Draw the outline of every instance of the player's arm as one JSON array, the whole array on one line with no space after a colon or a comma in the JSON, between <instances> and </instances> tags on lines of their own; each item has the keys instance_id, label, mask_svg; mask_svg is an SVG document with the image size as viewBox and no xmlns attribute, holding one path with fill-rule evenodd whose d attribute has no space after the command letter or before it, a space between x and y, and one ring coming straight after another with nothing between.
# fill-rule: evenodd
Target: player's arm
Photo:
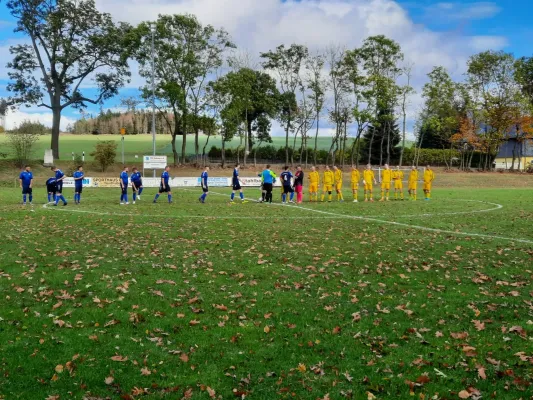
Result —
<instances>
[{"instance_id":1,"label":"player's arm","mask_svg":"<svg viewBox=\"0 0 533 400\"><path fill-rule=\"evenodd\" d=\"M22 178L20 175L19 178L20 188L22 188L23 187Z\"/></svg>"},{"instance_id":2,"label":"player's arm","mask_svg":"<svg viewBox=\"0 0 533 400\"><path fill-rule=\"evenodd\" d=\"M33 186L34 179L32 175L32 179L31 177L29 188L32 188Z\"/></svg>"},{"instance_id":3,"label":"player's arm","mask_svg":"<svg viewBox=\"0 0 533 400\"><path fill-rule=\"evenodd\" d=\"M161 184L163 188L167 188L166 187L164 180L164 177L161 177Z\"/></svg>"}]
</instances>

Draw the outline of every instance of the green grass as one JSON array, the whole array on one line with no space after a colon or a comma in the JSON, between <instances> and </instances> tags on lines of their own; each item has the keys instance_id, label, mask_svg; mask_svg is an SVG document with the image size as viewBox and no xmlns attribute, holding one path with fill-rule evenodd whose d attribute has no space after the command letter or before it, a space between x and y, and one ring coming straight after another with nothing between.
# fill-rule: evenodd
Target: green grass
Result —
<instances>
[{"instance_id":1,"label":"green grass","mask_svg":"<svg viewBox=\"0 0 533 400\"><path fill-rule=\"evenodd\" d=\"M44 189L37 189L34 213L21 207L19 190L0 191L0 228L2 235L0 278L0 399L84 398L97 399L182 399L210 399L208 387L216 392L215 398L284 399L368 399L370 393L378 399L457 399L461 390L478 390L486 399L526 399L531 395L532 370L532 245L514 239L533 241L530 222L533 216L530 190L464 189L435 189L432 202L346 203L305 204L301 207L248 203L227 205L228 189L215 189L204 205L197 203L200 190L174 190L174 204L150 203L155 189L146 189L137 205L119 206L119 189L86 189L81 205L43 209ZM482 202L502 204L501 210L475 212L496 206ZM258 198L259 189L247 189L247 196ZM117 354L123 361L112 361Z\"/></svg>"},{"instance_id":2,"label":"green grass","mask_svg":"<svg viewBox=\"0 0 533 400\"><path fill-rule=\"evenodd\" d=\"M120 161L122 148L120 135L61 135L60 140L60 155L63 160L71 159L71 154L73 153L80 155L84 150L87 162L94 159L89 154L94 151L95 145L98 141L111 140L116 142L118 146L117 160ZM127 135L125 138L124 150L125 148L125 161L130 162L139 161L143 155L147 155L152 154L152 135ZM170 135L158 135L156 139L157 154L172 156L171 138ZM33 154L36 159L43 158L45 150L50 148L50 136L41 136L35 147ZM8 154L8 158L12 158L12 152L7 145L7 137L3 133L0 137L0 152L4 152ZM329 150L331 143L331 138L321 136L318 140L318 149ZM194 136L187 136L187 154L194 154ZM207 151L214 145L221 148L221 141L220 137L215 137L210 139L209 143L206 150ZM285 144L285 138L281 137L274 137L272 145L276 147L283 147ZM235 139L226 144L227 148L237 148L240 143L239 139ZM176 139L176 147L181 157L181 136ZM207 137L200 136L200 154ZM137 154L138 159L134 158ZM290 144L292 147L292 138ZM309 145L313 146L314 142Z\"/></svg>"}]
</instances>

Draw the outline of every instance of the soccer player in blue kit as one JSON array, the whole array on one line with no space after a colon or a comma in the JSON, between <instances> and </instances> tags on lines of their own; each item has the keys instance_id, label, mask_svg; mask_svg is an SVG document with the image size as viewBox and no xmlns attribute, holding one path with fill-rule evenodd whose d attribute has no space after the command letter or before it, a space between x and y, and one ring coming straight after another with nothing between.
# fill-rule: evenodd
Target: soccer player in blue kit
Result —
<instances>
[{"instance_id":1,"label":"soccer player in blue kit","mask_svg":"<svg viewBox=\"0 0 533 400\"><path fill-rule=\"evenodd\" d=\"M124 168L120 175L121 197L120 201L120 205L129 204L128 200L128 196L127 192L128 188L128 182L129 178L128 174L129 170L128 167L124 167Z\"/></svg>"},{"instance_id":2,"label":"soccer player in blue kit","mask_svg":"<svg viewBox=\"0 0 533 400\"><path fill-rule=\"evenodd\" d=\"M201 203L205 203L205 200L208 194L208 175L209 167L205 167L205 170L202 172L201 177L201 185L203 192L204 193L200 196L199 200Z\"/></svg>"},{"instance_id":3,"label":"soccer player in blue kit","mask_svg":"<svg viewBox=\"0 0 533 400\"><path fill-rule=\"evenodd\" d=\"M32 196L33 180L34 180L33 175L29 166L25 166L25 170L20 173L19 178L20 186L22 190L23 206L26 206L27 196L29 197L29 202L32 206L33 194Z\"/></svg>"},{"instance_id":4,"label":"soccer player in blue kit","mask_svg":"<svg viewBox=\"0 0 533 400\"><path fill-rule=\"evenodd\" d=\"M285 166L283 171L280 175L281 182L283 186L282 203L285 204L286 202L286 198L288 193L290 193L290 203L294 203L293 199L294 197L294 190L292 186L292 181L293 175L290 171L288 166Z\"/></svg>"},{"instance_id":5,"label":"soccer player in blue kit","mask_svg":"<svg viewBox=\"0 0 533 400\"><path fill-rule=\"evenodd\" d=\"M74 198L75 204L80 204L81 199L81 195L83 187L83 180L84 176L83 167L79 166L76 172L75 171L73 175L75 186L75 191Z\"/></svg>"},{"instance_id":6,"label":"soccer player in blue kit","mask_svg":"<svg viewBox=\"0 0 533 400\"><path fill-rule=\"evenodd\" d=\"M49 178L46 182L46 184L48 195L48 202L51 203L51 202L55 203L57 190L57 185L55 177L51 177L53 178Z\"/></svg>"},{"instance_id":7,"label":"soccer player in blue kit","mask_svg":"<svg viewBox=\"0 0 533 400\"><path fill-rule=\"evenodd\" d=\"M140 196L143 190L142 177L141 173L140 173L136 167L133 167L132 170L131 178L131 182L133 193L133 204L135 204L136 200L141 200Z\"/></svg>"},{"instance_id":8,"label":"soccer player in blue kit","mask_svg":"<svg viewBox=\"0 0 533 400\"><path fill-rule=\"evenodd\" d=\"M63 187L63 180L65 179L65 175L61 170L54 166L52 166L51 169L55 174L56 182L57 189L56 190L55 206L57 206L60 200L64 201L63 202L63 206L67 206L67 202L62 193Z\"/></svg>"},{"instance_id":9,"label":"soccer player in blue kit","mask_svg":"<svg viewBox=\"0 0 533 400\"><path fill-rule=\"evenodd\" d=\"M159 191L155 196L153 203L156 203L159 196L163 193L167 193L168 195L168 203L171 204L172 202L172 196L171 189L169 185L170 176L169 173L170 167L166 166L164 171L161 175L161 182L160 186Z\"/></svg>"},{"instance_id":10,"label":"soccer player in blue kit","mask_svg":"<svg viewBox=\"0 0 533 400\"><path fill-rule=\"evenodd\" d=\"M240 180L239 175L240 164L236 164L233 172L232 181L232 190L233 190L230 197L230 203L234 202L235 193L236 191L240 191L240 198L243 204L248 202L244 199L244 194L242 189Z\"/></svg>"}]
</instances>

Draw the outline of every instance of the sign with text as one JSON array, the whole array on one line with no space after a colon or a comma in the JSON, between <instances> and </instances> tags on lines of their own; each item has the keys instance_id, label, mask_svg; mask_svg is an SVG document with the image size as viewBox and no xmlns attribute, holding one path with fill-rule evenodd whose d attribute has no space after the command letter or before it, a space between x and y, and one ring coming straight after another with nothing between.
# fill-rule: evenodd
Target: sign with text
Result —
<instances>
[{"instance_id":1,"label":"sign with text","mask_svg":"<svg viewBox=\"0 0 533 400\"><path fill-rule=\"evenodd\" d=\"M68 177L63 180L63 187L68 188L73 188L75 187L75 183L74 178L70 177ZM87 177L82 178L82 183L84 187L93 187L94 183L93 178Z\"/></svg>"},{"instance_id":2,"label":"sign with text","mask_svg":"<svg viewBox=\"0 0 533 400\"><path fill-rule=\"evenodd\" d=\"M167 156L143 156L143 168L146 169L164 169L167 165Z\"/></svg>"}]
</instances>

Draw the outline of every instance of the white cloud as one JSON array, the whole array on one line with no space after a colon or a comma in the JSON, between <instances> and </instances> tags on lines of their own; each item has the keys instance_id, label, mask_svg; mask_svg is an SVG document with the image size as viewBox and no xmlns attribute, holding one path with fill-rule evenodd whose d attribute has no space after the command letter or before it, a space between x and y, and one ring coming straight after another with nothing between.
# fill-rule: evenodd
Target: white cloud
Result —
<instances>
[{"instance_id":1,"label":"white cloud","mask_svg":"<svg viewBox=\"0 0 533 400\"><path fill-rule=\"evenodd\" d=\"M37 112L38 109L32 107L26 110L20 109L13 111L8 112L6 119L6 129L8 130L13 129L20 125L24 121L30 120L30 121L43 123L45 126L50 127L52 126L52 121L53 117L51 112L41 111L43 112ZM66 130L67 125L75 123L75 119L66 116L62 116L60 126L62 131Z\"/></svg>"},{"instance_id":2,"label":"white cloud","mask_svg":"<svg viewBox=\"0 0 533 400\"><path fill-rule=\"evenodd\" d=\"M475 20L491 18L500 13L501 9L495 2L477 2L471 3L449 2L440 2L426 8L426 12L427 16L433 16L442 20Z\"/></svg>"}]
</instances>

